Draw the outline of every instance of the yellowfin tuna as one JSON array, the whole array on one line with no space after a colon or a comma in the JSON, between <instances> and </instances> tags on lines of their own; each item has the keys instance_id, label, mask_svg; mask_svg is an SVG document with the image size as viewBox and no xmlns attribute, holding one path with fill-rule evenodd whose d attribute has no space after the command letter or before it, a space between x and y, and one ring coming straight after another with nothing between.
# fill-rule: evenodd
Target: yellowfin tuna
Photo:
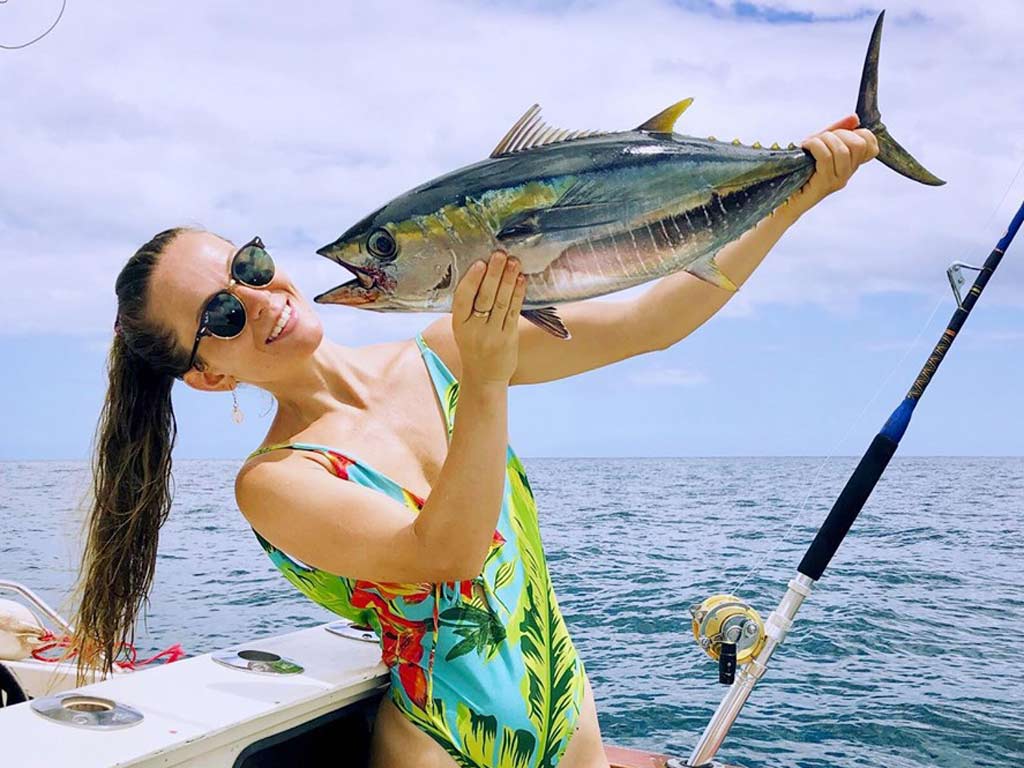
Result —
<instances>
[{"instance_id":1,"label":"yellowfin tuna","mask_svg":"<svg viewBox=\"0 0 1024 768\"><path fill-rule=\"evenodd\" d=\"M522 315L561 338L570 336L552 305L611 293L682 270L729 291L736 288L716 267L713 256L785 201L811 177L815 160L803 149L764 148L676 134L672 127L692 101L683 99L628 132L564 131L545 125L535 104L506 134L486 160L439 177L396 198L349 229L337 240L317 251L353 272L356 278L315 298L316 302L352 305L378 311L449 311L454 288L469 266L499 247L517 256L527 281ZM864 66L857 109L860 123L879 138L879 160L903 175L930 186L944 183L925 169L888 134L877 107L877 70L883 12L876 21Z\"/></svg>"}]
</instances>

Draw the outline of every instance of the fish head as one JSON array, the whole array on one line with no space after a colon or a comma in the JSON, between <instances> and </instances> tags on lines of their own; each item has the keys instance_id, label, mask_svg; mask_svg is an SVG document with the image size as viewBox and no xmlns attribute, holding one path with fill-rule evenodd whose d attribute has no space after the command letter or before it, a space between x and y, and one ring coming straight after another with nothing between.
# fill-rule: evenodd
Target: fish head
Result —
<instances>
[{"instance_id":1,"label":"fish head","mask_svg":"<svg viewBox=\"0 0 1024 768\"><path fill-rule=\"evenodd\" d=\"M433 308L437 294L450 287L453 262L450 251L441 248L429 228L410 220L392 220L385 208L370 215L352 227L335 241L316 251L349 270L355 278L315 297L314 302L328 304L341 304L380 311L415 311Z\"/></svg>"}]
</instances>

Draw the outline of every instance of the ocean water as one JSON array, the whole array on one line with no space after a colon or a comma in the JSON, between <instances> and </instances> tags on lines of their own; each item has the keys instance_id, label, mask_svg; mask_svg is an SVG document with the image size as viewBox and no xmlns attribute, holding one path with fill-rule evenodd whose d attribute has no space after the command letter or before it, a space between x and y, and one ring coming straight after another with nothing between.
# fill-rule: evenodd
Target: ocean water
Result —
<instances>
[{"instance_id":1,"label":"ocean water","mask_svg":"<svg viewBox=\"0 0 1024 768\"><path fill-rule=\"evenodd\" d=\"M896 458L812 595L717 757L753 768L895 767L1024 766L1024 521L1024 458ZM726 688L717 683L716 664L699 653L690 633L688 607L706 596L735 588L766 616L778 601L806 546L857 460L814 458L604 459L537 459L524 459L538 501L545 546L558 598L595 690L602 731L606 742L687 756ZM322 623L333 617L302 597L273 569L233 503L232 480L240 462L183 461L175 464L176 502L162 534L155 586L136 641L141 658L178 641L194 655L247 639ZM77 568L80 518L78 503L88 486L85 465L53 462L0 463L0 577L21 580L57 606L67 597Z\"/></svg>"}]
</instances>

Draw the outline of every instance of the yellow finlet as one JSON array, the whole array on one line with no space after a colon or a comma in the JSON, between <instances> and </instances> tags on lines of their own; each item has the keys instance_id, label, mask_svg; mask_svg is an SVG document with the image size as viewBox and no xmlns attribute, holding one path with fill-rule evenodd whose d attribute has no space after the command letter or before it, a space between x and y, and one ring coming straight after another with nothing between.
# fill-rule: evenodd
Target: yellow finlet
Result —
<instances>
[{"instance_id":1,"label":"yellow finlet","mask_svg":"<svg viewBox=\"0 0 1024 768\"><path fill-rule=\"evenodd\" d=\"M692 98L687 98L676 103L652 117L635 129L637 130L658 133L671 133L675 123L679 117L691 104L693 100Z\"/></svg>"},{"instance_id":2,"label":"yellow finlet","mask_svg":"<svg viewBox=\"0 0 1024 768\"><path fill-rule=\"evenodd\" d=\"M797 146L792 142L790 142L787 147L788 150L793 150L797 148Z\"/></svg>"},{"instance_id":3,"label":"yellow finlet","mask_svg":"<svg viewBox=\"0 0 1024 768\"><path fill-rule=\"evenodd\" d=\"M780 150L781 148L778 142L773 142L773 143L770 148L770 149L775 150Z\"/></svg>"},{"instance_id":4,"label":"yellow finlet","mask_svg":"<svg viewBox=\"0 0 1024 768\"><path fill-rule=\"evenodd\" d=\"M734 138L731 143L734 146L741 146L741 142L738 138Z\"/></svg>"},{"instance_id":5,"label":"yellow finlet","mask_svg":"<svg viewBox=\"0 0 1024 768\"><path fill-rule=\"evenodd\" d=\"M717 141L717 139L715 136L711 135L707 137L707 140L712 141Z\"/></svg>"},{"instance_id":6,"label":"yellow finlet","mask_svg":"<svg viewBox=\"0 0 1024 768\"><path fill-rule=\"evenodd\" d=\"M704 281L729 292L735 292L739 290L738 286L722 272L712 258L704 261L700 259L686 268L685 271Z\"/></svg>"},{"instance_id":7,"label":"yellow finlet","mask_svg":"<svg viewBox=\"0 0 1024 768\"><path fill-rule=\"evenodd\" d=\"M755 141L751 146L752 148L757 149L761 149L763 148L760 142L759 141Z\"/></svg>"}]
</instances>

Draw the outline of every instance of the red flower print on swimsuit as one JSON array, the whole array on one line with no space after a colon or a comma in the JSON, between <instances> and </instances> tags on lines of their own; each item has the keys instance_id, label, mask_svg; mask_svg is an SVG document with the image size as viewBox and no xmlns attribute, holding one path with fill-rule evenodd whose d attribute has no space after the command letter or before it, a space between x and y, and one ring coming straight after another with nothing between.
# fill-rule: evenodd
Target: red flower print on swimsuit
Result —
<instances>
[{"instance_id":1,"label":"red flower print on swimsuit","mask_svg":"<svg viewBox=\"0 0 1024 768\"><path fill-rule=\"evenodd\" d=\"M415 583L375 582L367 580L356 580L351 599L353 607L374 610L381 626L382 661L390 668L396 668L403 689L414 704L422 709L427 705L427 677L420 663L425 655L423 642L427 629L426 622L409 620L396 613L392 601L400 598L411 604L420 603L432 594L434 585L428 582ZM486 606L486 594L478 579L466 579L459 582L444 582L449 588L454 589L458 583L459 593L464 600L471 601L475 595ZM506 542L504 536L495 528L488 550L488 561Z\"/></svg>"},{"instance_id":2,"label":"red flower print on swimsuit","mask_svg":"<svg viewBox=\"0 0 1024 768\"><path fill-rule=\"evenodd\" d=\"M423 640L426 627L397 628L382 621L382 658L389 668L397 665L399 679L409 699L422 709L426 707L427 685L425 672L419 663L424 655Z\"/></svg>"},{"instance_id":3,"label":"red flower print on swimsuit","mask_svg":"<svg viewBox=\"0 0 1024 768\"><path fill-rule=\"evenodd\" d=\"M426 676L419 664L424 655L423 640L426 633L426 622L409 620L396 614L383 596L368 591L367 587L380 588L375 582L359 581L351 597L352 605L358 608L372 607L376 612L381 626L382 660L389 668L397 666L399 678L408 696L417 706L424 708L426 703ZM429 584L426 589L429 595Z\"/></svg>"},{"instance_id":4,"label":"red flower print on swimsuit","mask_svg":"<svg viewBox=\"0 0 1024 768\"><path fill-rule=\"evenodd\" d=\"M326 453L330 461L336 475L341 479L348 480L348 468L355 462L342 454L329 449Z\"/></svg>"},{"instance_id":5,"label":"red flower print on swimsuit","mask_svg":"<svg viewBox=\"0 0 1024 768\"><path fill-rule=\"evenodd\" d=\"M413 604L421 602L431 594L433 586L430 582L412 583L382 582L374 582L363 580L356 580L355 590L364 591L371 589L375 589L384 600L391 601L400 597L408 603Z\"/></svg>"},{"instance_id":6,"label":"red flower print on swimsuit","mask_svg":"<svg viewBox=\"0 0 1024 768\"><path fill-rule=\"evenodd\" d=\"M427 693L427 681L425 672L420 666L408 664L400 664L398 668L398 674L403 689L414 704L421 709L426 709Z\"/></svg>"}]
</instances>

